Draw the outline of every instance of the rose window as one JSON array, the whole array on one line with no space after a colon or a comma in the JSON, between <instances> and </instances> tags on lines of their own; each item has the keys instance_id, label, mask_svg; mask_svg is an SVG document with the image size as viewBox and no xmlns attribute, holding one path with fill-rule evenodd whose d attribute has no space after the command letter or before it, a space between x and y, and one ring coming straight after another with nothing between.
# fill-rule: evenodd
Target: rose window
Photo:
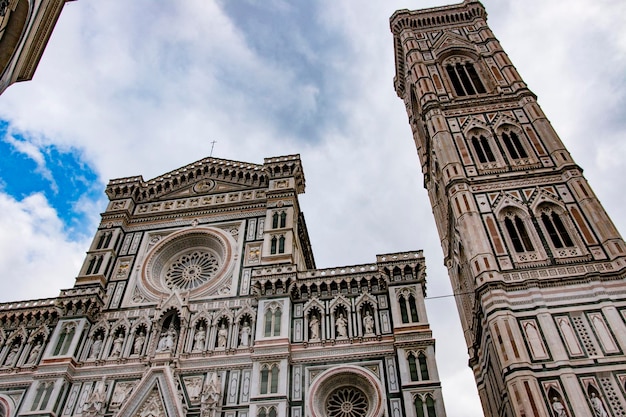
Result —
<instances>
[{"instance_id":1,"label":"rose window","mask_svg":"<svg viewBox=\"0 0 626 417\"><path fill-rule=\"evenodd\" d=\"M230 272L234 266L232 259L232 239L229 235L218 229L195 229L174 234L164 239L157 239L154 247L149 253L143 267L143 284L145 289L156 297L170 293L174 290L189 291L191 296L209 295L226 286L231 278Z\"/></svg>"},{"instance_id":2,"label":"rose window","mask_svg":"<svg viewBox=\"0 0 626 417\"><path fill-rule=\"evenodd\" d=\"M171 289L179 288L180 289L193 289L198 287L209 281L219 269L219 263L217 258L214 254L204 251L195 251L183 254L172 262L164 275L164 281L167 287Z\"/></svg>"},{"instance_id":3,"label":"rose window","mask_svg":"<svg viewBox=\"0 0 626 417\"><path fill-rule=\"evenodd\" d=\"M364 393L360 390L354 387L342 387L331 393L326 402L326 409L328 417L364 417L367 415L368 407L368 400Z\"/></svg>"}]
</instances>

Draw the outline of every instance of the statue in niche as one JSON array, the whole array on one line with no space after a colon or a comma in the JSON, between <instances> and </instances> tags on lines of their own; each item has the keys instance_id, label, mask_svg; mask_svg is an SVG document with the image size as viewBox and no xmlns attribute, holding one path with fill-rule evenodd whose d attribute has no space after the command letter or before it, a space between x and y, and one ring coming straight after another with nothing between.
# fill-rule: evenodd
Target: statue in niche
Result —
<instances>
[{"instance_id":1,"label":"statue in niche","mask_svg":"<svg viewBox=\"0 0 626 417\"><path fill-rule=\"evenodd\" d=\"M216 417L221 397L221 387L220 380L217 373L213 373L206 383L201 396L201 417Z\"/></svg>"},{"instance_id":2,"label":"statue in niche","mask_svg":"<svg viewBox=\"0 0 626 417\"><path fill-rule=\"evenodd\" d=\"M604 407L604 406L601 400L597 396L595 392L591 392L590 400L595 417L608 417L608 414Z\"/></svg>"},{"instance_id":3,"label":"statue in niche","mask_svg":"<svg viewBox=\"0 0 626 417\"><path fill-rule=\"evenodd\" d=\"M186 380L187 391L192 402L199 401L202 390L202 377L197 377Z\"/></svg>"},{"instance_id":4,"label":"statue in niche","mask_svg":"<svg viewBox=\"0 0 626 417\"><path fill-rule=\"evenodd\" d=\"M83 407L83 415L96 415L104 413L105 391L105 383L103 379L102 383L98 384L91 393L88 398Z\"/></svg>"},{"instance_id":5,"label":"statue in niche","mask_svg":"<svg viewBox=\"0 0 626 417\"><path fill-rule=\"evenodd\" d=\"M27 364L31 364L35 363L40 353L42 348L42 344L39 340L33 347L30 352L28 358L26 362Z\"/></svg>"},{"instance_id":6,"label":"statue in niche","mask_svg":"<svg viewBox=\"0 0 626 417\"><path fill-rule=\"evenodd\" d=\"M175 340L177 335L175 329L169 329L166 331L161 333L161 335L156 352L172 352L174 348Z\"/></svg>"},{"instance_id":7,"label":"statue in niche","mask_svg":"<svg viewBox=\"0 0 626 417\"><path fill-rule=\"evenodd\" d=\"M200 352L204 350L205 343L206 337L206 332L204 326L200 326L194 337L194 342L192 350L192 352Z\"/></svg>"},{"instance_id":8,"label":"statue in niche","mask_svg":"<svg viewBox=\"0 0 626 417\"><path fill-rule=\"evenodd\" d=\"M312 315L310 320L309 323L310 335L310 339L308 340L315 341L316 341L320 339L320 324L319 320L316 315Z\"/></svg>"},{"instance_id":9,"label":"statue in niche","mask_svg":"<svg viewBox=\"0 0 626 417\"><path fill-rule=\"evenodd\" d=\"M135 338L133 345L133 353L136 355L141 355L144 343L145 343L145 338L146 340L145 334L142 330Z\"/></svg>"},{"instance_id":10,"label":"statue in niche","mask_svg":"<svg viewBox=\"0 0 626 417\"><path fill-rule=\"evenodd\" d=\"M366 312L365 316L363 319L363 323L365 332L363 333L367 336L370 335L374 335L374 319L371 314L369 310L367 311Z\"/></svg>"},{"instance_id":11,"label":"statue in niche","mask_svg":"<svg viewBox=\"0 0 626 417\"><path fill-rule=\"evenodd\" d=\"M338 318L335 320L337 335L338 338L346 338L348 334L347 333L347 321L344 317L343 313L340 313Z\"/></svg>"},{"instance_id":12,"label":"statue in niche","mask_svg":"<svg viewBox=\"0 0 626 417\"><path fill-rule=\"evenodd\" d=\"M220 328L218 332L217 345L217 347L221 348L225 348L226 346L227 341L228 331L225 324L223 323Z\"/></svg>"},{"instance_id":13,"label":"statue in niche","mask_svg":"<svg viewBox=\"0 0 626 417\"><path fill-rule=\"evenodd\" d=\"M111 350L110 357L115 358L119 357L121 355L124 339L122 332L114 339L113 346Z\"/></svg>"},{"instance_id":14,"label":"statue in niche","mask_svg":"<svg viewBox=\"0 0 626 417\"><path fill-rule=\"evenodd\" d=\"M113 393L110 405L112 408L116 408L122 405L122 404L126 399L132 390L133 388L133 383L125 382L120 382L116 384L115 389Z\"/></svg>"},{"instance_id":15,"label":"statue in niche","mask_svg":"<svg viewBox=\"0 0 626 417\"><path fill-rule=\"evenodd\" d=\"M567 413L565 408L563 404L561 403L557 397L553 397L552 401L552 408L554 411L556 417L567 417Z\"/></svg>"},{"instance_id":16,"label":"statue in niche","mask_svg":"<svg viewBox=\"0 0 626 417\"><path fill-rule=\"evenodd\" d=\"M98 334L92 344L89 357L90 359L94 359L97 358L102 348L102 343L103 345L102 339L102 335Z\"/></svg>"},{"instance_id":17,"label":"statue in niche","mask_svg":"<svg viewBox=\"0 0 626 417\"><path fill-rule=\"evenodd\" d=\"M11 346L11 347L9 352L6 358L5 363L6 366L12 366L15 361L19 351L20 346L17 342Z\"/></svg>"},{"instance_id":18,"label":"statue in niche","mask_svg":"<svg viewBox=\"0 0 626 417\"><path fill-rule=\"evenodd\" d=\"M248 321L244 322L242 327L240 331L240 345L244 347L248 347L250 344L250 337L251 329L248 322L246 322Z\"/></svg>"}]
</instances>

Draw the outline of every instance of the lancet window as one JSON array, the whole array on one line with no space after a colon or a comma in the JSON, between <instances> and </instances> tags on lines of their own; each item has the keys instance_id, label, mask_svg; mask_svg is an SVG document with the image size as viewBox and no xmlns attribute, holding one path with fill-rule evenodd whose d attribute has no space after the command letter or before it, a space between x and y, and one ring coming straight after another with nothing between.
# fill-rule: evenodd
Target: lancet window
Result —
<instances>
[{"instance_id":1,"label":"lancet window","mask_svg":"<svg viewBox=\"0 0 626 417\"><path fill-rule=\"evenodd\" d=\"M493 153L488 139L483 135L479 135L477 136L472 136L470 139L476 155L480 163L495 162L496 160L494 153Z\"/></svg>"},{"instance_id":2,"label":"lancet window","mask_svg":"<svg viewBox=\"0 0 626 417\"><path fill-rule=\"evenodd\" d=\"M271 238L270 245L270 254L277 254L277 253L281 254L285 252L285 239L284 235L279 235L281 236L274 236Z\"/></svg>"},{"instance_id":3,"label":"lancet window","mask_svg":"<svg viewBox=\"0 0 626 417\"><path fill-rule=\"evenodd\" d=\"M272 304L266 308L264 319L264 336L267 337L280 336L281 318L282 314L281 310L279 306L275 304Z\"/></svg>"},{"instance_id":4,"label":"lancet window","mask_svg":"<svg viewBox=\"0 0 626 417\"><path fill-rule=\"evenodd\" d=\"M74 323L67 323L63 325L53 355L66 355L72 342L74 335L76 327Z\"/></svg>"},{"instance_id":5,"label":"lancet window","mask_svg":"<svg viewBox=\"0 0 626 417\"><path fill-rule=\"evenodd\" d=\"M486 93L486 90L472 62L466 61L464 62L448 63L445 67L448 76L457 96L467 96Z\"/></svg>"},{"instance_id":6,"label":"lancet window","mask_svg":"<svg viewBox=\"0 0 626 417\"><path fill-rule=\"evenodd\" d=\"M518 253L534 251L534 248L532 242L528 234L524 221L516 214L512 214L507 216L504 221L505 227L509 236L514 249Z\"/></svg>"},{"instance_id":7,"label":"lancet window","mask_svg":"<svg viewBox=\"0 0 626 417\"><path fill-rule=\"evenodd\" d=\"M86 273L87 275L96 274L98 273L101 267L103 260L103 256L101 255L97 255L99 256L92 256L89 262L88 267Z\"/></svg>"},{"instance_id":8,"label":"lancet window","mask_svg":"<svg viewBox=\"0 0 626 417\"><path fill-rule=\"evenodd\" d=\"M42 410L46 408L51 396L55 384L51 381L47 382L40 381L36 391L34 400L31 407L31 411Z\"/></svg>"},{"instance_id":9,"label":"lancet window","mask_svg":"<svg viewBox=\"0 0 626 417\"><path fill-rule=\"evenodd\" d=\"M427 363L426 356L423 352L419 352L416 356L416 352L409 352L407 359L408 360L410 377L411 381L424 381L429 380L429 376L428 367Z\"/></svg>"},{"instance_id":10,"label":"lancet window","mask_svg":"<svg viewBox=\"0 0 626 417\"><path fill-rule=\"evenodd\" d=\"M406 324L407 323L415 323L419 322L416 301L414 294L407 291L401 294L398 299L400 307L402 322Z\"/></svg>"},{"instance_id":11,"label":"lancet window","mask_svg":"<svg viewBox=\"0 0 626 417\"><path fill-rule=\"evenodd\" d=\"M285 211L281 211L279 212L274 212L272 216L272 228L276 229L277 228L282 228L286 227L286 220L287 216Z\"/></svg>"},{"instance_id":12,"label":"lancet window","mask_svg":"<svg viewBox=\"0 0 626 417\"><path fill-rule=\"evenodd\" d=\"M544 207L539 211L541 212L540 216L541 222L547 235L555 248L573 247L574 244L560 216L550 207Z\"/></svg>"},{"instance_id":13,"label":"lancet window","mask_svg":"<svg viewBox=\"0 0 626 417\"><path fill-rule=\"evenodd\" d=\"M435 403L431 395L426 395L425 402L420 395L416 395L414 404L417 417L436 417Z\"/></svg>"},{"instance_id":14,"label":"lancet window","mask_svg":"<svg viewBox=\"0 0 626 417\"><path fill-rule=\"evenodd\" d=\"M96 249L105 249L109 247L113 233L111 232L102 232L98 240L97 244Z\"/></svg>"},{"instance_id":15,"label":"lancet window","mask_svg":"<svg viewBox=\"0 0 626 417\"><path fill-rule=\"evenodd\" d=\"M505 146L511 158L514 159L526 158L528 157L527 153L520 140L517 134L513 131L506 133L507 132L502 133L502 139Z\"/></svg>"},{"instance_id":16,"label":"lancet window","mask_svg":"<svg viewBox=\"0 0 626 417\"><path fill-rule=\"evenodd\" d=\"M261 367L260 390L260 394L278 393L278 382L279 370L277 364L265 364Z\"/></svg>"}]
</instances>

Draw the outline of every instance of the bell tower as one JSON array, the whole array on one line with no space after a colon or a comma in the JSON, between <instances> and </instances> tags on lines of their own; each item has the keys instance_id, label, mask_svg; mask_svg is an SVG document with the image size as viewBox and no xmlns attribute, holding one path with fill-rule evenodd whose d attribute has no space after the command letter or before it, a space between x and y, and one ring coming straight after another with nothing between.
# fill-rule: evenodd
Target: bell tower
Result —
<instances>
[{"instance_id":1,"label":"bell tower","mask_svg":"<svg viewBox=\"0 0 626 417\"><path fill-rule=\"evenodd\" d=\"M394 84L397 94L405 103L423 174L456 300L470 359L486 416L626 416L626 245L554 129L487 24L487 14L480 1L466 0L461 4L415 11L399 10L389 20L394 39L396 70Z\"/></svg>"}]
</instances>

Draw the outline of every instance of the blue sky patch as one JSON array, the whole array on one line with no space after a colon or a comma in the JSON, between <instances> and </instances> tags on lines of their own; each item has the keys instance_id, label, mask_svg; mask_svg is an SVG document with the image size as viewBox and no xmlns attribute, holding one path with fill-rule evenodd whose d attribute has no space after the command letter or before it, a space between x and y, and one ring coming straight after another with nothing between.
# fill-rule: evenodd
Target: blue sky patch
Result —
<instances>
[{"instance_id":1,"label":"blue sky patch","mask_svg":"<svg viewBox=\"0 0 626 417\"><path fill-rule=\"evenodd\" d=\"M64 223L67 230L81 234L91 234L93 226L86 218L92 213L85 213L77 203L82 199L94 201L101 200L103 186L92 168L82 160L80 152L76 149L63 149L51 144L41 145L31 142L26 135L12 130L6 121L0 121L0 189L18 200L38 192L44 194L50 204L57 212L59 217Z\"/></svg>"}]
</instances>

